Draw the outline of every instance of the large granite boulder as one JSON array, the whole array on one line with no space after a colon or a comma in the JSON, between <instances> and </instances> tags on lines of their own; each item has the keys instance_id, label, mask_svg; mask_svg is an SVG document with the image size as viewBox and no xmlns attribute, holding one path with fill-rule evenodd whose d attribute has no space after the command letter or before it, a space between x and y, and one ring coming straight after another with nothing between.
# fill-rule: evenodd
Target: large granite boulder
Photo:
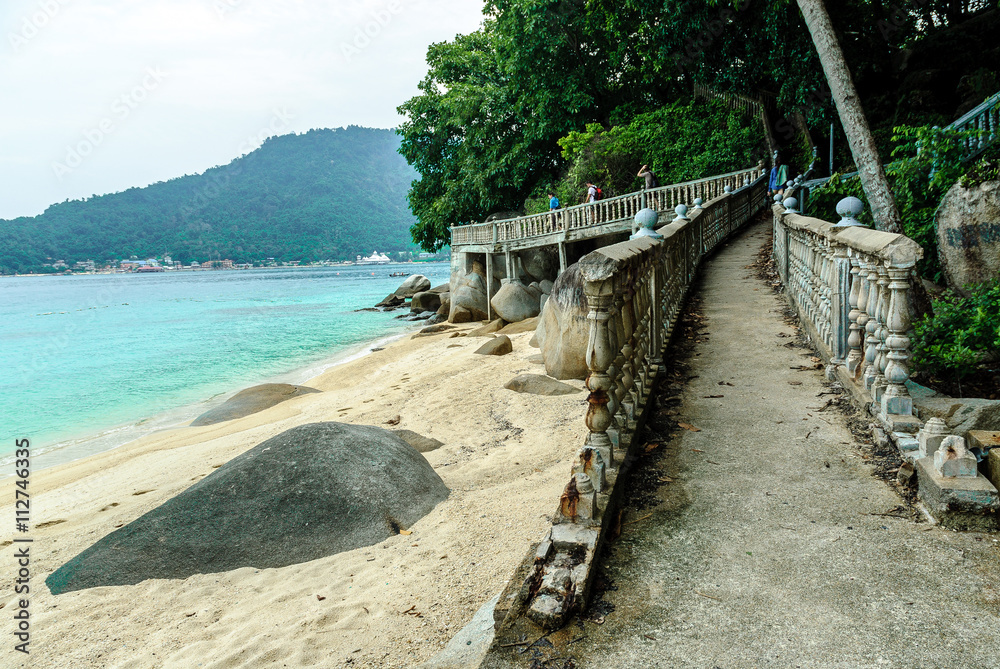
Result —
<instances>
[{"instance_id":1,"label":"large granite boulder","mask_svg":"<svg viewBox=\"0 0 1000 669\"><path fill-rule=\"evenodd\" d=\"M418 274L409 276L394 292L395 296L404 298L411 297L418 293L430 290L431 286L430 280L423 275Z\"/></svg>"},{"instance_id":2,"label":"large granite boulder","mask_svg":"<svg viewBox=\"0 0 1000 669\"><path fill-rule=\"evenodd\" d=\"M588 369L585 358L589 335L588 307L583 288L583 280L577 264L572 264L555 280L550 297L545 302L536 332L536 339L544 359L547 374L557 379L586 379Z\"/></svg>"},{"instance_id":3,"label":"large granite boulder","mask_svg":"<svg viewBox=\"0 0 1000 669\"><path fill-rule=\"evenodd\" d=\"M540 289L530 290L519 282L509 281L503 285L492 299L491 304L497 315L507 322L517 322L537 316L540 310L539 301L541 294Z\"/></svg>"},{"instance_id":4,"label":"large granite boulder","mask_svg":"<svg viewBox=\"0 0 1000 669\"><path fill-rule=\"evenodd\" d=\"M513 349L511 340L505 335L499 335L489 340L481 346L475 352L476 354L498 356L505 355L511 353Z\"/></svg>"},{"instance_id":5,"label":"large granite boulder","mask_svg":"<svg viewBox=\"0 0 1000 669\"><path fill-rule=\"evenodd\" d=\"M441 305L441 294L431 291L423 291L413 295L410 304L411 311L415 311L419 312L426 311L432 311L437 312Z\"/></svg>"},{"instance_id":6,"label":"large granite boulder","mask_svg":"<svg viewBox=\"0 0 1000 669\"><path fill-rule=\"evenodd\" d=\"M450 283L445 283L428 289L432 292L441 294L450 292Z\"/></svg>"},{"instance_id":7,"label":"large granite boulder","mask_svg":"<svg viewBox=\"0 0 1000 669\"><path fill-rule=\"evenodd\" d=\"M443 293L439 293L440 299L440 305L437 311L437 314L445 318L449 317L451 304L451 296L450 292L445 292Z\"/></svg>"},{"instance_id":8,"label":"large granite boulder","mask_svg":"<svg viewBox=\"0 0 1000 669\"><path fill-rule=\"evenodd\" d=\"M968 284L979 283L1000 277L1000 181L987 181L967 189L957 182L945 195L936 213L939 259L947 282L950 287L959 289Z\"/></svg>"},{"instance_id":9,"label":"large granite boulder","mask_svg":"<svg viewBox=\"0 0 1000 669\"><path fill-rule=\"evenodd\" d=\"M205 426L239 418L264 410L287 400L306 394L321 392L315 389L303 386L276 383L258 385L239 392L228 399L222 404L200 415L190 425L194 427Z\"/></svg>"},{"instance_id":10,"label":"large granite boulder","mask_svg":"<svg viewBox=\"0 0 1000 669\"><path fill-rule=\"evenodd\" d=\"M53 595L98 586L131 585L151 578L185 578L193 574L222 572L243 567L276 568L312 560L376 543L414 524L448 496L448 489L420 453L398 436L382 428L327 422L298 426L269 439L227 463L164 504L99 540L46 578L46 583Z\"/></svg>"},{"instance_id":11,"label":"large granite boulder","mask_svg":"<svg viewBox=\"0 0 1000 669\"><path fill-rule=\"evenodd\" d=\"M459 280L451 293L451 312L448 319L454 322L469 322L456 320L455 310L463 310L471 316L471 320L487 320L487 300L486 285L484 275L474 270Z\"/></svg>"},{"instance_id":12,"label":"large granite boulder","mask_svg":"<svg viewBox=\"0 0 1000 669\"><path fill-rule=\"evenodd\" d=\"M539 247L519 252L519 256L524 273L531 277L533 281L554 280L558 274L559 264L557 253L554 247Z\"/></svg>"}]
</instances>

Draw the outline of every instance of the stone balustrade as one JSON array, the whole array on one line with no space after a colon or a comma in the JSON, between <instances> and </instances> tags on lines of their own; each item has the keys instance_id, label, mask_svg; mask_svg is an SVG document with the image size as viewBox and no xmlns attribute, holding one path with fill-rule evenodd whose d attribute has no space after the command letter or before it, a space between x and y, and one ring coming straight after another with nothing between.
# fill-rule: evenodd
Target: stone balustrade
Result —
<instances>
[{"instance_id":1,"label":"stone balustrade","mask_svg":"<svg viewBox=\"0 0 1000 669\"><path fill-rule=\"evenodd\" d=\"M686 205L676 205L674 220L650 234L636 234L631 240L607 246L587 254L579 262L589 313L590 332L586 350L588 403L585 420L589 433L578 454L549 531L502 596L495 615L503 615L506 626L523 617L549 630L561 626L569 614L585 603L593 574L593 561L608 530L623 487L617 486L630 462L631 439L643 420L645 407L662 362L662 354L676 325L684 301L704 257L766 206L767 177L758 170L756 179L731 192L724 192L689 212ZM654 213L645 211L637 220L645 221Z\"/></svg>"},{"instance_id":2,"label":"stone balustrade","mask_svg":"<svg viewBox=\"0 0 1000 669\"><path fill-rule=\"evenodd\" d=\"M752 168L715 176L607 198L591 203L576 205L548 212L499 221L451 227L451 245L453 249L465 245L499 245L557 233L593 228L620 221L631 221L641 208L651 208L657 211L669 211L681 203L693 203L697 198L707 201L718 197L728 189L735 191L748 185L760 176L763 170L762 164Z\"/></svg>"},{"instance_id":3,"label":"stone balustrade","mask_svg":"<svg viewBox=\"0 0 1000 669\"><path fill-rule=\"evenodd\" d=\"M838 205L838 211L844 218L837 224L796 214L794 197L773 206L773 255L788 298L800 315L807 333L825 358L833 365L843 366L865 401L877 403L879 416L895 430L914 431L920 425L912 416L912 401L904 383L909 378L910 338L911 272L924 251L916 242L902 235L867 229L853 219L861 210L861 200L847 198Z\"/></svg>"}]
</instances>

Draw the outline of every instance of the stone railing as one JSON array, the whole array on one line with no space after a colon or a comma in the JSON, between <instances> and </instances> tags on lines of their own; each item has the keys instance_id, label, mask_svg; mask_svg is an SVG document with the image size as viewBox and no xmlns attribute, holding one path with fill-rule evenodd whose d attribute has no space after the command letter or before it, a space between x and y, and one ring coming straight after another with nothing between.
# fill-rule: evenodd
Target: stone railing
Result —
<instances>
[{"instance_id":1,"label":"stone railing","mask_svg":"<svg viewBox=\"0 0 1000 669\"><path fill-rule=\"evenodd\" d=\"M979 136L965 140L965 150L962 156L962 160L968 160L982 153L1000 134L1000 93L996 93L947 127L954 130L979 130Z\"/></svg>"},{"instance_id":2,"label":"stone railing","mask_svg":"<svg viewBox=\"0 0 1000 669\"><path fill-rule=\"evenodd\" d=\"M797 214L795 198L773 205L773 255L789 300L798 312L811 339L826 359L847 372L842 374L865 403L875 402L880 418L894 430L909 431L919 425L912 415L912 402L905 384L909 376L907 363L911 356L910 339L911 272L924 251L916 242L902 235L868 229L855 222L863 204L857 198L847 198L838 205L838 213L844 218L837 224Z\"/></svg>"},{"instance_id":3,"label":"stone railing","mask_svg":"<svg viewBox=\"0 0 1000 669\"><path fill-rule=\"evenodd\" d=\"M504 220L451 227L451 248L466 245L487 245L528 239L560 232L590 228L616 222L632 220L640 209L647 207L660 211L668 211L680 204L693 202L697 197L706 201L720 196L726 189L737 190L751 183L761 174L762 165L753 168L604 199L596 202L572 206L554 211Z\"/></svg>"},{"instance_id":4,"label":"stone railing","mask_svg":"<svg viewBox=\"0 0 1000 669\"><path fill-rule=\"evenodd\" d=\"M728 107L750 116L759 116L763 110L763 101L736 94L720 92L701 84L694 83L694 92L695 98L712 99L720 100Z\"/></svg>"},{"instance_id":5,"label":"stone railing","mask_svg":"<svg viewBox=\"0 0 1000 669\"><path fill-rule=\"evenodd\" d=\"M578 261L589 311L590 332L586 351L588 407L585 420L589 433L577 456L551 529L508 586L495 611L511 634L524 618L551 630L564 623L568 615L585 603L593 574L593 561L609 528L623 486L616 486L628 467L632 436L644 418L644 410L656 376L662 365L662 353L675 327L678 316L702 259L734 232L766 207L767 176L762 175L739 190L722 194L689 213L685 205L676 206L677 218L654 233L600 248ZM645 211L637 220L649 217L649 228L657 221L655 212Z\"/></svg>"}]
</instances>

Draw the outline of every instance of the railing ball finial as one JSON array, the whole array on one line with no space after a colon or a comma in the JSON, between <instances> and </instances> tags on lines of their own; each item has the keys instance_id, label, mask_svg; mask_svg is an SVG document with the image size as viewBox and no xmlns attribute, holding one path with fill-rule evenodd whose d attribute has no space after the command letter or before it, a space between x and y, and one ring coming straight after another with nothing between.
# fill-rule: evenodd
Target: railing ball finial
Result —
<instances>
[{"instance_id":1,"label":"railing ball finial","mask_svg":"<svg viewBox=\"0 0 1000 669\"><path fill-rule=\"evenodd\" d=\"M647 207L642 209L635 215L634 220L639 229L629 239L635 239L641 237L650 237L654 239L663 239L663 236L653 230L659 220L659 214L653 209Z\"/></svg>"},{"instance_id":2,"label":"railing ball finial","mask_svg":"<svg viewBox=\"0 0 1000 669\"><path fill-rule=\"evenodd\" d=\"M703 199L699 197L694 199L694 211L697 211L702 209Z\"/></svg>"},{"instance_id":3,"label":"railing ball finial","mask_svg":"<svg viewBox=\"0 0 1000 669\"><path fill-rule=\"evenodd\" d=\"M728 194L731 193L732 193L732 188L730 185L726 185L724 188L724 192Z\"/></svg>"},{"instance_id":4,"label":"railing ball finial","mask_svg":"<svg viewBox=\"0 0 1000 669\"><path fill-rule=\"evenodd\" d=\"M864 204L859 198L852 196L848 196L838 202L836 209L837 214L841 215L841 220L833 226L834 228L855 227L867 227L855 219L864 209Z\"/></svg>"},{"instance_id":5,"label":"railing ball finial","mask_svg":"<svg viewBox=\"0 0 1000 669\"><path fill-rule=\"evenodd\" d=\"M785 199L782 203L787 213L799 213L797 209L798 203L796 198L789 197Z\"/></svg>"},{"instance_id":6,"label":"railing ball finial","mask_svg":"<svg viewBox=\"0 0 1000 669\"><path fill-rule=\"evenodd\" d=\"M786 184L786 188L790 188L795 185L795 181L793 180L788 180Z\"/></svg>"},{"instance_id":7,"label":"railing ball finial","mask_svg":"<svg viewBox=\"0 0 1000 669\"><path fill-rule=\"evenodd\" d=\"M781 203L782 198L782 194L778 193L777 193L773 196L773 200L776 204Z\"/></svg>"},{"instance_id":8,"label":"railing ball finial","mask_svg":"<svg viewBox=\"0 0 1000 669\"><path fill-rule=\"evenodd\" d=\"M691 220L686 215L688 210L687 206L683 204L678 204L675 208L676 217L673 222L684 221Z\"/></svg>"}]
</instances>

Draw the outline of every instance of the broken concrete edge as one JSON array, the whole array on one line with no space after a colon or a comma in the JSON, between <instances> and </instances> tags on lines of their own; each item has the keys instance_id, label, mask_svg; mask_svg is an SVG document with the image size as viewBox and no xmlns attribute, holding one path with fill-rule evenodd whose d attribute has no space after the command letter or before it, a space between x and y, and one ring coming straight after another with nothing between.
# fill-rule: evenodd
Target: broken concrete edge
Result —
<instances>
[{"instance_id":1,"label":"broken concrete edge","mask_svg":"<svg viewBox=\"0 0 1000 669\"><path fill-rule=\"evenodd\" d=\"M963 531L990 532L1000 529L1000 496L996 487L980 474L974 477L950 476L941 476L936 470L933 457L925 457L916 460L914 464L918 475L918 489L921 499L931 516L945 528Z\"/></svg>"},{"instance_id":2,"label":"broken concrete edge","mask_svg":"<svg viewBox=\"0 0 1000 669\"><path fill-rule=\"evenodd\" d=\"M979 473L978 477L961 479L926 475L917 465L918 496L921 508L930 521L951 529L967 531L992 531L1000 529L1000 510L989 501L989 496L962 496L969 485L978 490L998 489L993 483L1000 478L1000 449L991 459L989 455L983 465L987 474L993 474L994 479ZM872 420L872 437L877 441L888 440L899 452L904 462L916 463L919 459L919 444L917 435L925 423L916 416L884 414L865 386L849 374L845 365L832 362L832 353L822 340L811 321L803 317L798 305L793 299L787 300L797 313L799 322L807 339L827 366L827 378L838 381L847 392L853 404ZM933 471L933 458L927 458L931 463L929 468Z\"/></svg>"},{"instance_id":3,"label":"broken concrete edge","mask_svg":"<svg viewBox=\"0 0 1000 669\"><path fill-rule=\"evenodd\" d=\"M500 592L480 607L469 622L457 632L442 650L429 660L419 665L416 669L463 669L476 666L481 662L493 641L495 634L493 619L494 608L501 597Z\"/></svg>"},{"instance_id":4,"label":"broken concrete edge","mask_svg":"<svg viewBox=\"0 0 1000 669\"><path fill-rule=\"evenodd\" d=\"M636 412L636 418L625 432L619 434L613 471L609 472L607 489L597 495L600 518L592 523L565 522L557 509L554 515L556 519L540 541L533 543L504 590L494 610L497 633L491 652L504 643L514 643L523 632L539 636L539 630L550 631L560 628L574 614L578 613L586 606L595 574L594 566L617 514L625 486L617 483L627 479L630 466L635 459L631 446L632 438L645 422L649 396L647 392ZM546 566L568 558L565 591L561 596L543 591L551 584L544 584ZM536 611L528 609L539 599L534 596L540 592L543 599ZM658 367L653 374L654 383L659 371Z\"/></svg>"}]
</instances>

